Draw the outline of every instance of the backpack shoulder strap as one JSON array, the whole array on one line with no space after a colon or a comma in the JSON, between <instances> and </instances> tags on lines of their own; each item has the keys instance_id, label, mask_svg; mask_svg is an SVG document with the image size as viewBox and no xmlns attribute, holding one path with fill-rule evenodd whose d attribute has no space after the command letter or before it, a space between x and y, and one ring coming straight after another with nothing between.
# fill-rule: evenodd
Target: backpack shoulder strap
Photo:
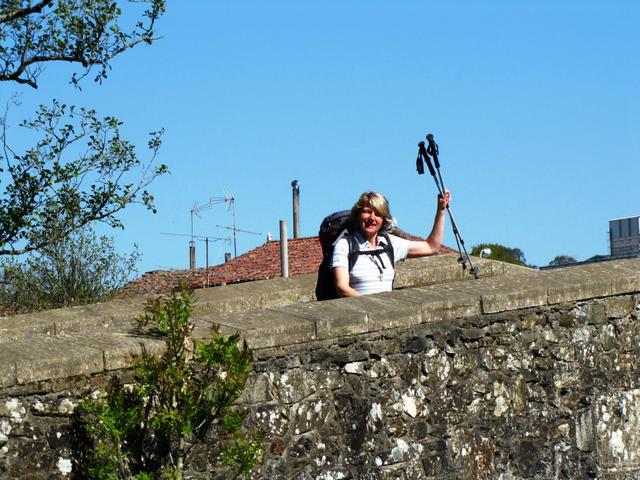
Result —
<instances>
[{"instance_id":1,"label":"backpack shoulder strap","mask_svg":"<svg viewBox=\"0 0 640 480\"><path fill-rule=\"evenodd\" d=\"M395 254L391 240L388 233L386 232L381 232L381 234L385 240L386 245L384 249L387 253L391 263L392 268L395 264Z\"/></svg>"},{"instance_id":2,"label":"backpack shoulder strap","mask_svg":"<svg viewBox=\"0 0 640 480\"><path fill-rule=\"evenodd\" d=\"M358 257L361 253L358 240L355 236L346 229L340 236L345 236L349 244L348 261L349 259L349 272L351 272L356 262ZM385 239L385 244L382 251L387 253L392 268L395 266L395 253L388 232L381 232L381 236Z\"/></svg>"},{"instance_id":3,"label":"backpack shoulder strap","mask_svg":"<svg viewBox=\"0 0 640 480\"><path fill-rule=\"evenodd\" d=\"M348 270L350 274L355 264L360 253L359 243L356 237L352 234L346 231L345 236L349 244L349 249L348 256L349 268Z\"/></svg>"}]
</instances>

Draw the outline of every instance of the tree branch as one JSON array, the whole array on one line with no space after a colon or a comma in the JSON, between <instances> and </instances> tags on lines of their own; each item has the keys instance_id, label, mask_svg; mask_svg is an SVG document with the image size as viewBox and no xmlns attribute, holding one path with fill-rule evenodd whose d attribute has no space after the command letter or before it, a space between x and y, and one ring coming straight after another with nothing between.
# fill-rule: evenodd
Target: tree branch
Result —
<instances>
[{"instance_id":1,"label":"tree branch","mask_svg":"<svg viewBox=\"0 0 640 480\"><path fill-rule=\"evenodd\" d=\"M43 0L30 7L16 10L15 12L6 14L0 14L0 24L4 23L8 23L18 19L24 18L34 13L41 13L44 7L48 6L50 4L55 0Z\"/></svg>"},{"instance_id":2,"label":"tree branch","mask_svg":"<svg viewBox=\"0 0 640 480\"><path fill-rule=\"evenodd\" d=\"M119 130L120 122L112 117L98 118L93 110L75 111L75 107L67 107L55 101L52 107L41 106L34 120L24 121L21 125L43 135L36 146L20 155L14 155L6 173L11 180L0 195L0 255L18 255L43 248L92 222L103 222L113 227L122 226L116 214L132 203L141 203L153 210L152 198L143 190L159 175L166 172L166 166L159 166L151 173L148 166L154 162L160 142L160 133L152 133L149 143L150 160L143 161L138 158L132 144L121 138ZM83 150L80 140L86 147L84 154L67 159L70 147L76 145ZM7 150L5 118L4 129L0 131L0 139ZM51 228L51 218L56 220L55 232ZM133 173L137 178L129 178Z\"/></svg>"},{"instance_id":3,"label":"tree branch","mask_svg":"<svg viewBox=\"0 0 640 480\"><path fill-rule=\"evenodd\" d=\"M93 66L102 66L96 78L96 82L106 77L109 63L117 56L141 43L150 44L158 38L153 35L154 24L164 12L165 0L144 0L140 2L149 5L142 15L142 19L128 32L121 32L118 23L122 14L115 0L97 0L90 2L82 9L75 1L67 4L61 0L41 0L33 6L0 14L0 66L0 81L11 81L37 88L37 79L40 73L39 65L49 62L61 62L76 63L82 65L82 71L72 76L72 83L76 84L91 71ZM43 11L46 6L52 6L51 11Z\"/></svg>"}]
</instances>

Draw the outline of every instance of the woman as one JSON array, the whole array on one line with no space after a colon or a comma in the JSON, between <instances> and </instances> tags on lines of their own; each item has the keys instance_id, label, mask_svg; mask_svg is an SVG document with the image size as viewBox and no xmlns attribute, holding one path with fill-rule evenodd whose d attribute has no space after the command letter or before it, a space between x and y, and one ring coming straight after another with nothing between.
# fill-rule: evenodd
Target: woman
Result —
<instances>
[{"instance_id":1,"label":"woman","mask_svg":"<svg viewBox=\"0 0 640 480\"><path fill-rule=\"evenodd\" d=\"M438 195L438 205L432 230L425 241L411 241L386 233L392 223L392 219L388 203L385 197L377 192L364 192L351 209L350 223L354 233L344 232L335 242L331 266L334 273L336 288L339 296L343 297L391 291L395 274L394 263L409 257L418 257L432 255L438 252L442 243L445 221L445 210L450 201L450 193L446 192L444 198ZM357 258L349 272L349 256L350 242L357 245Z\"/></svg>"}]
</instances>

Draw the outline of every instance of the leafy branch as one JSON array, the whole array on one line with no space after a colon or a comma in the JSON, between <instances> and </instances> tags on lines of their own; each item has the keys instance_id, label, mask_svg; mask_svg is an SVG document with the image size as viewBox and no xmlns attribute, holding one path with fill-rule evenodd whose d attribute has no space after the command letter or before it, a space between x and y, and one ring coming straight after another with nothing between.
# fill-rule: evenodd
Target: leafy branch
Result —
<instances>
[{"instance_id":1,"label":"leafy branch","mask_svg":"<svg viewBox=\"0 0 640 480\"><path fill-rule=\"evenodd\" d=\"M130 30L126 31L120 27L123 12L119 4L125 3L112 0L42 0L35 2L31 0L3 0L0 4L0 81L12 81L38 88L37 82L45 64L53 62L67 62L81 65L83 70L79 75L73 74L71 82L77 86L80 80L89 74L94 67L99 68L94 80L100 81L107 77L111 59L141 43L151 44L155 39L154 30L156 23L165 10L165 0L139 0L127 2L131 4L147 4L140 18Z\"/></svg>"},{"instance_id":2,"label":"leafy branch","mask_svg":"<svg viewBox=\"0 0 640 480\"><path fill-rule=\"evenodd\" d=\"M114 117L99 118L94 110L65 105L54 100L51 106L41 105L34 119L21 122L21 127L31 130L40 137L34 146L21 153L16 152L7 142L7 127L6 116L2 123L2 140L4 155L0 155L0 181L6 181L4 191L0 191L0 255L16 255L40 249L57 241L92 222L103 222L113 227L123 227L116 214L131 203L141 203L155 213L154 197L145 189L154 179L168 171L166 165L153 166L161 141L163 130L149 133L148 147L151 153L149 160L143 161L137 157L134 146L120 135L121 122ZM139 171L138 177L131 182L126 175L135 169Z\"/></svg>"}]
</instances>

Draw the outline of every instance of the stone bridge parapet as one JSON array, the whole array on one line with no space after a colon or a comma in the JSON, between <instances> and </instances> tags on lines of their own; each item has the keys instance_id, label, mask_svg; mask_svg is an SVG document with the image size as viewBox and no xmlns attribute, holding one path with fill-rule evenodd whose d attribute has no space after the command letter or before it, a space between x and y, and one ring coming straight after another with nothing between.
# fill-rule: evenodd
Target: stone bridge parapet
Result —
<instances>
[{"instance_id":1,"label":"stone bridge parapet","mask_svg":"<svg viewBox=\"0 0 640 480\"><path fill-rule=\"evenodd\" d=\"M218 287L197 292L194 336L206 338L214 324L227 333L239 332L254 351L255 367L241 403L248 409L247 423L260 428L267 434L269 452L254 478L338 479L454 479L639 478L640 472L640 347L638 340L640 260L625 260L538 271L478 259L483 275L476 280L465 277L453 256L408 261L400 269L395 292L322 302L312 302L314 276L306 276ZM32 479L73 478L72 453L65 439L70 415L80 398L101 387L114 371L126 370L132 350L162 348L158 340L137 336L130 319L143 310L143 298L5 318L0 323L0 478ZM213 478L213 446L194 451L190 472L192 478Z\"/></svg>"}]
</instances>

